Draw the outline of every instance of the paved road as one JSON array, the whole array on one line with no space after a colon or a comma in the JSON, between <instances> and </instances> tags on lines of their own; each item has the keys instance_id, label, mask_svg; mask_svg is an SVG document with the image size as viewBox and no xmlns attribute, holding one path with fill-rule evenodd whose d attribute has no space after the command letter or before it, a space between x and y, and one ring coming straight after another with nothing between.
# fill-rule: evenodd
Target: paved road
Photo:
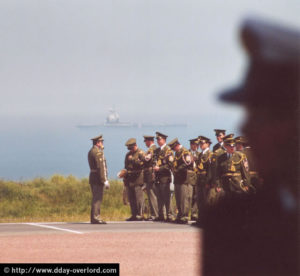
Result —
<instances>
[{"instance_id":1,"label":"paved road","mask_svg":"<svg viewBox=\"0 0 300 276\"><path fill-rule=\"evenodd\" d=\"M182 225L154 222L109 222L105 225L94 225L84 223L0 223L0 263L120 263L120 275L154 276L159 275L201 275L202 237L202 231L189 225Z\"/></svg>"},{"instance_id":2,"label":"paved road","mask_svg":"<svg viewBox=\"0 0 300 276\"><path fill-rule=\"evenodd\" d=\"M61 223L57 222L23 223L0 223L0 236L39 234L61 233L65 232L66 233L83 234L95 232L111 232L109 233L118 232L178 232L200 232L197 228L193 227L189 224L190 225L182 225L170 223L150 222L145 221L139 222L123 222L121 221L117 222L109 222L105 225L99 225L91 224L87 222Z\"/></svg>"}]
</instances>

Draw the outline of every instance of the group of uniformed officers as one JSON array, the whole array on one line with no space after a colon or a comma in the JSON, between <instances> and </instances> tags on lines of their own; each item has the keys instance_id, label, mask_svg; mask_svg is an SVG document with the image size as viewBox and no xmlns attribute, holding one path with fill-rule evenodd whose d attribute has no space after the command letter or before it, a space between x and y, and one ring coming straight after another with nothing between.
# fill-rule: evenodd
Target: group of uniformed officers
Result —
<instances>
[{"instance_id":1,"label":"group of uniformed officers","mask_svg":"<svg viewBox=\"0 0 300 276\"><path fill-rule=\"evenodd\" d=\"M190 150L184 148L176 137L167 144L166 141L168 136L160 132L156 132L156 136L144 135L144 142L148 148L146 152L138 148L135 138L130 138L125 144L129 150L125 157L125 168L119 172L118 176L123 179L131 210L131 216L126 221L135 221L146 220L173 222L186 225L190 219L195 221L193 225L202 227L206 207L215 204L223 198L234 197L248 193L255 193L260 187L262 182L257 173L250 147L246 138L241 136L234 138L234 134L226 135L226 131L221 129L214 129L218 142L210 151L211 140L203 135L190 140ZM109 184L107 178L106 163L103 152L102 135L92 139L94 145L89 154L90 174L90 183L93 196L91 216L91 223L101 224L106 222L100 219L100 207L104 187L109 188ZM146 191L150 209L150 214L148 218L144 218L144 191ZM172 206L172 199L175 194L176 208ZM102 187L100 192L96 189L94 196L95 185ZM99 182L95 180L99 175ZM155 137L158 147L154 142ZM100 181L104 185L99 185Z\"/></svg>"}]
</instances>

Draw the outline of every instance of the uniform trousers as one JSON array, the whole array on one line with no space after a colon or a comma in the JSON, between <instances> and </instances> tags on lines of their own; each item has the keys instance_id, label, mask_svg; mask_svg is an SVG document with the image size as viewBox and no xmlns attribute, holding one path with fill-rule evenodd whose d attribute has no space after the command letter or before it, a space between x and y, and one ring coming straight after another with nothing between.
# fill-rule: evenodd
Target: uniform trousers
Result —
<instances>
[{"instance_id":1,"label":"uniform trousers","mask_svg":"<svg viewBox=\"0 0 300 276\"><path fill-rule=\"evenodd\" d=\"M130 205L132 217L141 216L142 218L143 214L144 198L144 194L142 189L142 185L129 185L127 188L128 193L128 197Z\"/></svg>"},{"instance_id":2,"label":"uniform trousers","mask_svg":"<svg viewBox=\"0 0 300 276\"><path fill-rule=\"evenodd\" d=\"M188 221L189 217L189 212L191 207L192 191L192 185L190 184L175 184L175 196L177 208L178 209L177 220Z\"/></svg>"},{"instance_id":3,"label":"uniform trousers","mask_svg":"<svg viewBox=\"0 0 300 276\"><path fill-rule=\"evenodd\" d=\"M102 201L103 197L103 193L104 185L102 184L90 184L92 195L91 209L91 213L90 218L91 222L100 220L100 208Z\"/></svg>"}]
</instances>

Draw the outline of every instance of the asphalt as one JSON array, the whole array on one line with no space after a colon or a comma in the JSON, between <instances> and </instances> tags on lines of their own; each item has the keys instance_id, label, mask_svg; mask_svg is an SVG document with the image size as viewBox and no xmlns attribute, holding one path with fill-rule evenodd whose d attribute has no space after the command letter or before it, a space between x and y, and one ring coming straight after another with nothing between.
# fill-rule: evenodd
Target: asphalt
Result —
<instances>
[{"instance_id":1,"label":"asphalt","mask_svg":"<svg viewBox=\"0 0 300 276\"><path fill-rule=\"evenodd\" d=\"M125 276L137 275L142 276L160 276L170 275L174 276L201 275L202 267L202 230L189 225L182 225L167 223L142 221L144 222L109 222L104 225L91 224L87 222L76 222L70 223L54 222L14 223L0 223L0 263L52 263L56 264L81 263L93 263L97 264L108 263L120 263L120 275Z\"/></svg>"},{"instance_id":2,"label":"asphalt","mask_svg":"<svg viewBox=\"0 0 300 276\"><path fill-rule=\"evenodd\" d=\"M111 233L118 232L144 232L142 233L153 232L199 232L199 229L192 226L191 227L191 223L184 225L176 224L172 223L154 222L144 221L138 222L108 221L107 224L103 224L99 225L95 224L91 224L88 222L70 222L66 223L62 222L45 222L23 223L0 223L0 236L26 235L45 234L49 234L53 233L57 234L62 233L82 234L100 232L107 232Z\"/></svg>"}]
</instances>

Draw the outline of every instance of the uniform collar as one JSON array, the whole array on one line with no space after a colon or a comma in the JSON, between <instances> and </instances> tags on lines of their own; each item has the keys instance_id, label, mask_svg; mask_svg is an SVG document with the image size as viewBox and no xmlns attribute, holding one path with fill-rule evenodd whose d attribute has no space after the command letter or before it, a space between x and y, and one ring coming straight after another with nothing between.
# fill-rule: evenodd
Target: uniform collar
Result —
<instances>
[{"instance_id":1,"label":"uniform collar","mask_svg":"<svg viewBox=\"0 0 300 276\"><path fill-rule=\"evenodd\" d=\"M166 143L159 148L162 150L166 147Z\"/></svg>"},{"instance_id":2,"label":"uniform collar","mask_svg":"<svg viewBox=\"0 0 300 276\"><path fill-rule=\"evenodd\" d=\"M202 151L202 154L205 154L208 150L209 152L209 147L206 148L206 149Z\"/></svg>"}]
</instances>

